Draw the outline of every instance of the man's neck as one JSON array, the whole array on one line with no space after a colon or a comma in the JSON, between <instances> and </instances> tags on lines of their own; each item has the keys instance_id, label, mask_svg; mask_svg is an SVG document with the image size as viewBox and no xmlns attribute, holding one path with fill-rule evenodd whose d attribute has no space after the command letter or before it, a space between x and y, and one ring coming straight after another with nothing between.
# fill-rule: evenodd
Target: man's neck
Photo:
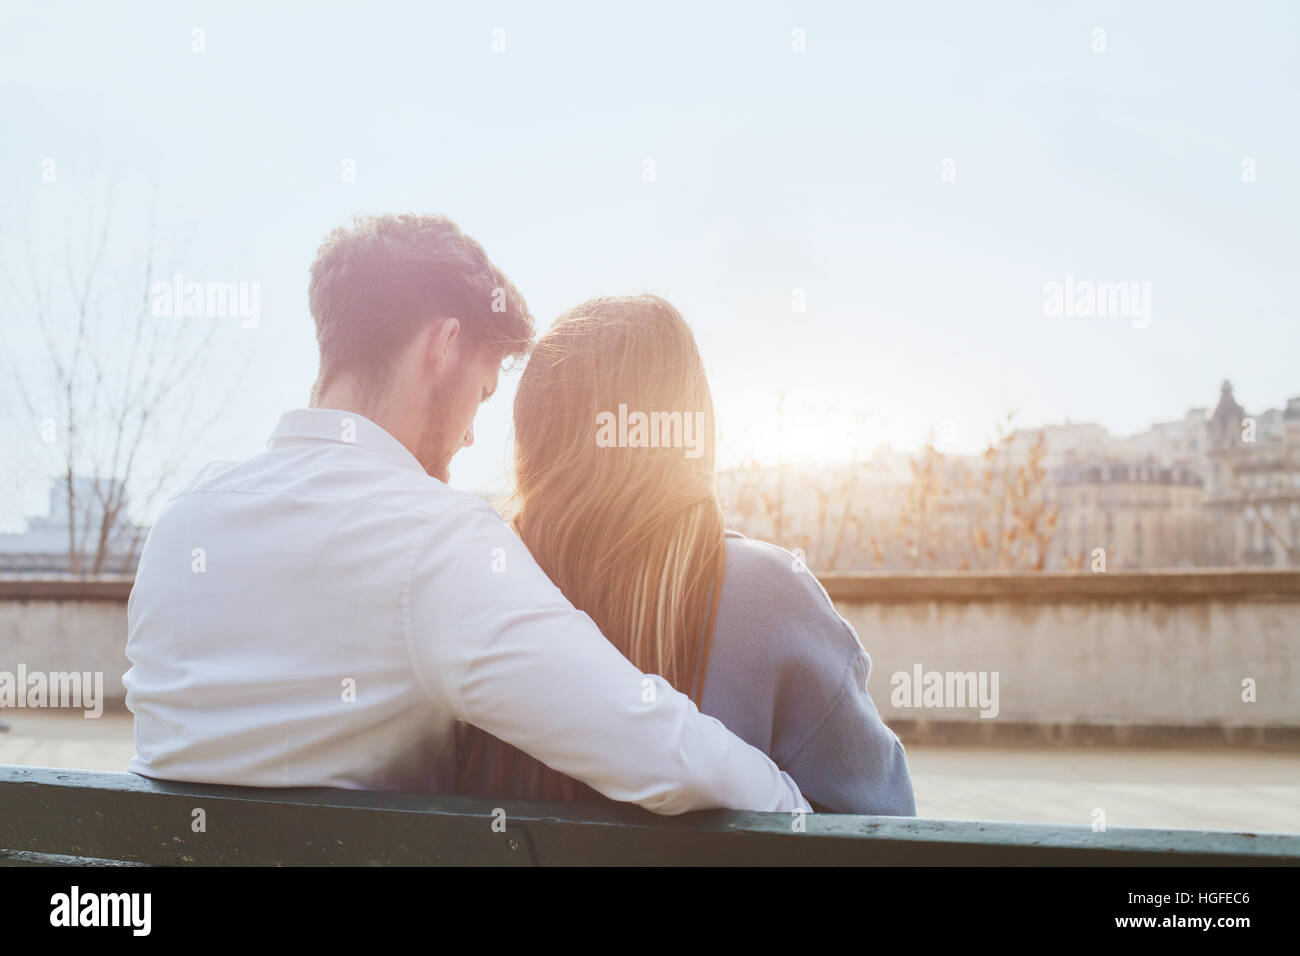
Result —
<instances>
[{"instance_id":1,"label":"man's neck","mask_svg":"<svg viewBox=\"0 0 1300 956\"><path fill-rule=\"evenodd\" d=\"M378 425L405 445L407 445L402 429L385 401L367 400L353 383L345 381L335 381L324 389L314 390L308 407L352 412L363 416Z\"/></svg>"},{"instance_id":2,"label":"man's neck","mask_svg":"<svg viewBox=\"0 0 1300 956\"><path fill-rule=\"evenodd\" d=\"M421 441L421 423L401 414L402 403L394 401L390 393L376 398L357 387L355 381L349 378L339 378L330 382L326 388L314 388L309 407L350 412L363 416L378 426L402 444L420 463L432 475L445 483L448 481L446 465L430 470L427 456L422 454Z\"/></svg>"}]
</instances>

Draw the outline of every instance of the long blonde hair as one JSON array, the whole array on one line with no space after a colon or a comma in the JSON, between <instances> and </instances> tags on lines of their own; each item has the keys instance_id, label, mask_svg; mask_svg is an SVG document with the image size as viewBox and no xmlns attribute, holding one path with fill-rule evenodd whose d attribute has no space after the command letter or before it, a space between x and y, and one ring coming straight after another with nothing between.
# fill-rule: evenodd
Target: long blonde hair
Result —
<instances>
[{"instance_id":1,"label":"long blonde hair","mask_svg":"<svg viewBox=\"0 0 1300 956\"><path fill-rule=\"evenodd\" d=\"M514 404L516 509L512 524L540 566L575 606L589 615L610 642L641 670L658 675L700 704L724 566L724 518L716 487L713 405L704 369L692 332L676 308L657 296L642 295L589 300L563 314L538 342L522 376ZM462 740L459 789L506 797L569 801L597 797L594 791L477 729L469 729ZM652 427L636 431L637 412L644 414Z\"/></svg>"}]
</instances>

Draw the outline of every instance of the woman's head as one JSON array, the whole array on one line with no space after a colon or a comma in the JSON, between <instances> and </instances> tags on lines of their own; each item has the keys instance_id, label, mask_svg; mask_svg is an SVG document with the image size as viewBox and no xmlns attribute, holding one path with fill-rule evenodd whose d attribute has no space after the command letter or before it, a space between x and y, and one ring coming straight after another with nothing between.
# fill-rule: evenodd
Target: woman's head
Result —
<instances>
[{"instance_id":1,"label":"woman's head","mask_svg":"<svg viewBox=\"0 0 1300 956\"><path fill-rule=\"evenodd\" d=\"M655 295L592 299L564 313L537 344L520 382L514 406L516 482L523 499L569 482L599 483L616 495L628 485L662 491L657 497L689 498L698 494L713 495L715 445L712 402L705 373L691 330L674 307Z\"/></svg>"},{"instance_id":2,"label":"woman's head","mask_svg":"<svg viewBox=\"0 0 1300 956\"><path fill-rule=\"evenodd\" d=\"M564 313L540 339L521 378L514 405L516 509L514 526L539 564L576 607L586 612L620 651L641 670L657 675L700 702L725 551L723 513L716 493L713 406L703 365L690 328L676 309L658 296L637 295L590 300ZM531 782L509 794L543 799L572 798L576 790L564 779L515 752L503 760L501 750L478 757L512 766L505 774Z\"/></svg>"},{"instance_id":3,"label":"woman's head","mask_svg":"<svg viewBox=\"0 0 1300 956\"><path fill-rule=\"evenodd\" d=\"M514 405L515 433L516 528L544 568L581 610L586 610L626 656L688 693L695 693L696 661L712 567L723 547L723 518L716 491L713 407L705 371L691 331L676 308L655 295L592 299L564 313L538 343L521 378Z\"/></svg>"}]
</instances>

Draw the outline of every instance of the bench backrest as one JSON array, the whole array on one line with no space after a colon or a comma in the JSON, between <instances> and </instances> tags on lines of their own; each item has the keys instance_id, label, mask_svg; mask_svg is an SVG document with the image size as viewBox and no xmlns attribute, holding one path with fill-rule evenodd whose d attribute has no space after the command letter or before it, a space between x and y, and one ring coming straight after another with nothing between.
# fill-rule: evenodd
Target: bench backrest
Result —
<instances>
[{"instance_id":1,"label":"bench backrest","mask_svg":"<svg viewBox=\"0 0 1300 956\"><path fill-rule=\"evenodd\" d=\"M0 862L12 864L62 863L308 865L483 865L840 864L927 865L1264 865L1300 863L1300 835L1132 829L1093 832L1091 827L814 814L806 815L799 832L794 814L716 811L664 818L633 807L587 807L413 794L320 789L255 789L155 781L131 774L0 766Z\"/></svg>"}]
</instances>

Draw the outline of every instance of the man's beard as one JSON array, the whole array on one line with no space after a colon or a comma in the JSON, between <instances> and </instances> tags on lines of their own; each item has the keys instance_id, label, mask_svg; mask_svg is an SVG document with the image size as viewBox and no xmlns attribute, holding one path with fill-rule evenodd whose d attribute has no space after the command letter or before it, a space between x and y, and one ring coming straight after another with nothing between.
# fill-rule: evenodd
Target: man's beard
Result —
<instances>
[{"instance_id":1,"label":"man's beard","mask_svg":"<svg viewBox=\"0 0 1300 956\"><path fill-rule=\"evenodd\" d=\"M416 453L417 460L427 473L445 484L449 484L449 468L452 446L443 428L436 424L431 424L421 437Z\"/></svg>"}]
</instances>

